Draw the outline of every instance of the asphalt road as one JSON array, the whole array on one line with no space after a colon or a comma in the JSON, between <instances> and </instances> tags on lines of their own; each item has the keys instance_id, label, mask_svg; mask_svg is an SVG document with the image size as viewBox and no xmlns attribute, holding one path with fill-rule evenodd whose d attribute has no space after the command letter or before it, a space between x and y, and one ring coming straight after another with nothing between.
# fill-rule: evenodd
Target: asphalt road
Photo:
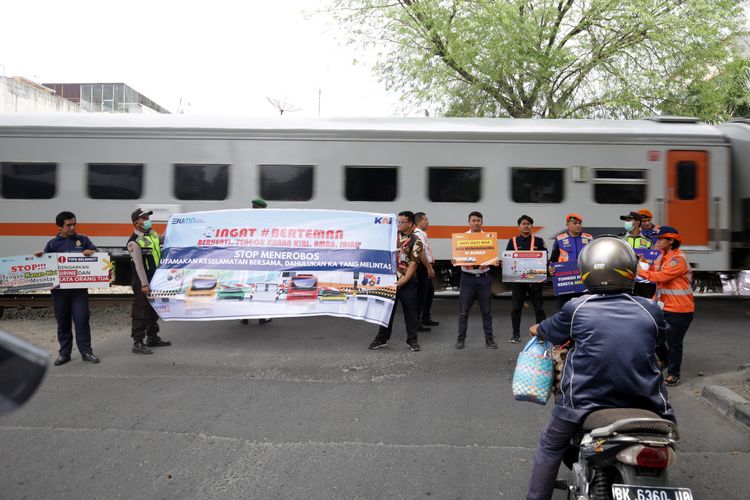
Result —
<instances>
[{"instance_id":1,"label":"asphalt road","mask_svg":"<svg viewBox=\"0 0 750 500\"><path fill-rule=\"evenodd\" d=\"M509 344L509 299L492 301L499 350L485 349L478 309L472 315L466 349L454 350L457 300L437 300L433 315L442 325L419 337L424 351L411 353L405 343L402 317L397 315L394 337L386 350L370 351L366 348L376 331L375 325L341 318L277 319L265 326L237 322L164 322L161 335L175 344L144 357L130 353L129 331L95 344L101 365L82 363L76 352L71 364L50 368L48 377L30 403L16 412L0 418L0 498L151 498L448 499L523 498L530 471L530 459L551 407L513 401L509 384L520 344ZM686 339L683 384L669 391L680 422L679 462L671 469L672 484L691 488L696 499L742 499L750 497L750 433L722 416L699 397L702 376L730 371L750 360L749 302L703 300ZM523 325L529 326L533 313L527 310Z\"/></svg>"}]
</instances>

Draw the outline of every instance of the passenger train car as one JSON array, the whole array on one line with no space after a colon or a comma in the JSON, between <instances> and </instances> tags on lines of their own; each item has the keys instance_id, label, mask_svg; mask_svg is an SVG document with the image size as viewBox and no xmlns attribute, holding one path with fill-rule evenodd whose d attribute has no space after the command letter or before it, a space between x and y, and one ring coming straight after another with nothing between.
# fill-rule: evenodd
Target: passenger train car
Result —
<instances>
[{"instance_id":1,"label":"passenger train car","mask_svg":"<svg viewBox=\"0 0 750 500\"><path fill-rule=\"evenodd\" d=\"M485 119L363 119L297 120L286 117L256 119L184 115L57 114L51 115L0 115L0 256L38 252L55 233L54 216L63 209L77 213L80 232L88 235L101 248L126 261L124 247L132 228L128 215L137 207L155 211L152 219L163 224L172 213L247 207L257 195L267 200L271 208L328 208L379 212L424 211L430 216L430 235L436 259L445 264L450 257L450 234L466 230L469 211L483 212L486 231L496 231L503 241L517 234L516 220L522 213L534 217L536 234L546 239L550 249L553 237L564 229L564 215L574 211L584 216L584 230L594 234L622 232L619 215L645 207L655 212L655 223L676 226L684 236L683 246L696 271L726 271L750 266L750 119L715 127L691 119L671 118L625 121Z\"/></svg>"}]
</instances>

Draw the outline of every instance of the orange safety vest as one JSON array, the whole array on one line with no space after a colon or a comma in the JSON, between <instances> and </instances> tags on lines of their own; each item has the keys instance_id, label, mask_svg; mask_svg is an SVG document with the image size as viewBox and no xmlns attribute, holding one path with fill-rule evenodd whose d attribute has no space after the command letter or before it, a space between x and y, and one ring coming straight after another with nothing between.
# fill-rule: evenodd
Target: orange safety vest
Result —
<instances>
[{"instance_id":1,"label":"orange safety vest","mask_svg":"<svg viewBox=\"0 0 750 500\"><path fill-rule=\"evenodd\" d=\"M653 270L644 271L640 268L638 274L648 280L657 284L655 300L661 301L664 305L663 309L668 312L683 313L694 312L694 300L692 288L692 271L689 263L684 253L679 249L675 249L663 253L656 261L653 266Z\"/></svg>"}]
</instances>

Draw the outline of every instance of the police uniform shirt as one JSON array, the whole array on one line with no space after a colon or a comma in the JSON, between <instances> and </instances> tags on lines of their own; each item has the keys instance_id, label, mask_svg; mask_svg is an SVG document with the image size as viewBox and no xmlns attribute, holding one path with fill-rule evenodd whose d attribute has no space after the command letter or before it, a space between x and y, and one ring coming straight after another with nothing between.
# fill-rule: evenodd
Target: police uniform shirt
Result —
<instances>
[{"instance_id":1,"label":"police uniform shirt","mask_svg":"<svg viewBox=\"0 0 750 500\"><path fill-rule=\"evenodd\" d=\"M43 251L45 253L80 253L86 250L90 250L97 251L96 247L86 235L76 233L72 237L68 238L59 234L54 238L48 241Z\"/></svg>"}]
</instances>

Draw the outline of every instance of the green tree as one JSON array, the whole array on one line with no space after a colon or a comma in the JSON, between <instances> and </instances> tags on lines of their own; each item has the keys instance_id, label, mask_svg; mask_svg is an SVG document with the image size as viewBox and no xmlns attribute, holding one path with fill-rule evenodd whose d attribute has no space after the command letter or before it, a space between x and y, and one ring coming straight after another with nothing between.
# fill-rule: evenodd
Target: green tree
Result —
<instances>
[{"instance_id":1,"label":"green tree","mask_svg":"<svg viewBox=\"0 0 750 500\"><path fill-rule=\"evenodd\" d=\"M405 105L425 106L448 116L489 116L567 118L637 117L658 112L663 102L684 94L692 82L703 81L710 66L720 72L734 57L733 37L744 29L744 0L332 0L332 12L349 37L348 41L376 54L375 72L388 89L401 93Z\"/></svg>"},{"instance_id":2,"label":"green tree","mask_svg":"<svg viewBox=\"0 0 750 500\"><path fill-rule=\"evenodd\" d=\"M677 95L670 96L660 105L660 109L664 114L694 116L708 122L718 123L727 121L734 117L750 117L750 60L739 58L725 65L721 71L716 71L705 78L691 83Z\"/></svg>"}]
</instances>

